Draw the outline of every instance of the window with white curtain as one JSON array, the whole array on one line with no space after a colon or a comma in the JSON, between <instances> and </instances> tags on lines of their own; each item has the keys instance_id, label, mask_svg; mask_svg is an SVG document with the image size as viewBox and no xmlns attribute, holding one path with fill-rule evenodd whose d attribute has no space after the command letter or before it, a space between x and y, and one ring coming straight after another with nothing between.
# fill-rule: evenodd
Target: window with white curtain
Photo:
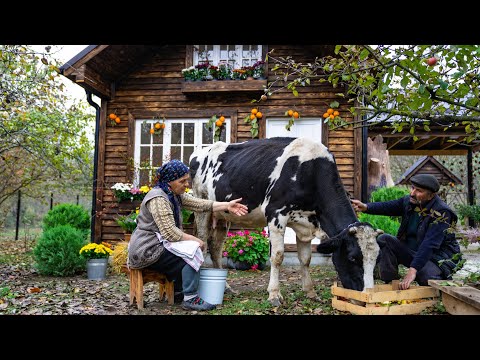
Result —
<instances>
[{"instance_id":1,"label":"window with white curtain","mask_svg":"<svg viewBox=\"0 0 480 360\"><path fill-rule=\"evenodd\" d=\"M161 133L151 135L150 130L156 122L163 122L163 120L152 119L148 120L140 119L136 121L134 157L134 166L135 172L133 181L135 185L141 186L148 183L155 175L155 171L162 163L172 159L178 159L188 165L190 156L194 151L210 145L214 142L214 135L215 125L211 130L207 127L209 119L205 118L197 119L165 119L165 127ZM231 122L230 118L226 117L219 140L230 144L230 132Z\"/></svg>"},{"instance_id":2,"label":"window with white curtain","mask_svg":"<svg viewBox=\"0 0 480 360\"><path fill-rule=\"evenodd\" d=\"M244 66L250 66L259 60L262 60L262 45L194 45L193 60L193 65L201 64L208 61L209 63L217 66L223 63L228 64L233 68L240 68Z\"/></svg>"}]
</instances>

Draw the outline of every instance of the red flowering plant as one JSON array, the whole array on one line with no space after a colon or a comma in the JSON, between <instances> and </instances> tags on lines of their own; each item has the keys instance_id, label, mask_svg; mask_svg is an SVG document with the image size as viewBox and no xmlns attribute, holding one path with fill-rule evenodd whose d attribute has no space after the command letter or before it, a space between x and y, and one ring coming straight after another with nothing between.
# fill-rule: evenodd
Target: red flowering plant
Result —
<instances>
[{"instance_id":1,"label":"red flowering plant","mask_svg":"<svg viewBox=\"0 0 480 360\"><path fill-rule=\"evenodd\" d=\"M211 78L212 79L218 79L219 74L219 70L217 66L211 65L209 65L208 70L208 74Z\"/></svg>"},{"instance_id":2,"label":"red flowering plant","mask_svg":"<svg viewBox=\"0 0 480 360\"><path fill-rule=\"evenodd\" d=\"M224 245L223 257L229 257L232 261L247 262L252 270L257 270L260 264L268 262L270 249L268 235L263 229L257 229L251 232L247 230L227 233L227 238Z\"/></svg>"},{"instance_id":3,"label":"red flowering plant","mask_svg":"<svg viewBox=\"0 0 480 360\"><path fill-rule=\"evenodd\" d=\"M209 70L210 64L207 60L207 62L205 62L195 65L195 69L197 70L197 79L203 80L207 80L206 79L209 74Z\"/></svg>"},{"instance_id":4,"label":"red flowering plant","mask_svg":"<svg viewBox=\"0 0 480 360\"><path fill-rule=\"evenodd\" d=\"M252 66L244 66L240 68L242 69L240 70L244 70L245 77L253 77L254 73L254 67Z\"/></svg>"}]
</instances>

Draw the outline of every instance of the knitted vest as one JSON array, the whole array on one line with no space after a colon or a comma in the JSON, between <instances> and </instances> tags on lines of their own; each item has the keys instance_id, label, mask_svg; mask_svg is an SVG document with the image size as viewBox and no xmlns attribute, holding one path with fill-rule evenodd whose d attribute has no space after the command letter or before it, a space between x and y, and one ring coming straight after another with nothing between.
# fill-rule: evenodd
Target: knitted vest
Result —
<instances>
[{"instance_id":1,"label":"knitted vest","mask_svg":"<svg viewBox=\"0 0 480 360\"><path fill-rule=\"evenodd\" d=\"M127 266L134 269L143 268L148 266L156 262L164 250L163 246L159 241L155 233L160 232L156 224L152 215L147 207L147 202L152 199L160 196L169 201L166 193L159 188L154 188L148 192L141 204L139 214L136 220L137 222L137 226L131 237L128 247L128 251ZM181 212L179 212L180 222L180 229L182 225Z\"/></svg>"}]
</instances>

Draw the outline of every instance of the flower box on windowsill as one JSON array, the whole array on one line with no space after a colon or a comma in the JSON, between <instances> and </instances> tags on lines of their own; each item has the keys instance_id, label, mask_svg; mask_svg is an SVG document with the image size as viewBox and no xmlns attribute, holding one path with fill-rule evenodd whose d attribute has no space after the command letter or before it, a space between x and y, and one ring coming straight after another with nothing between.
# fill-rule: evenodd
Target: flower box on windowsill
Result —
<instances>
[{"instance_id":1,"label":"flower box on windowsill","mask_svg":"<svg viewBox=\"0 0 480 360\"><path fill-rule=\"evenodd\" d=\"M263 92L267 85L267 80L229 80L207 81L198 81L186 82L182 83L182 93L199 93L222 92Z\"/></svg>"}]
</instances>

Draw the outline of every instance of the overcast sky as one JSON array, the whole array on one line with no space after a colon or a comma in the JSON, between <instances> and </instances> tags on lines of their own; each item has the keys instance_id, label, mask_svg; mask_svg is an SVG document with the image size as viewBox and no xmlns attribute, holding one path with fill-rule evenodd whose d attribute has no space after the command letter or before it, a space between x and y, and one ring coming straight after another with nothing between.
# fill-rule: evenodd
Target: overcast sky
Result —
<instances>
[{"instance_id":1,"label":"overcast sky","mask_svg":"<svg viewBox=\"0 0 480 360\"><path fill-rule=\"evenodd\" d=\"M51 52L53 57L59 61L62 65L71 59L88 46L89 45L51 45L52 47ZM76 84L64 76L60 76L61 81L66 85L65 90L68 96L72 97L74 99L78 99L87 105L86 111L92 113L90 114L95 115L95 109L88 104L85 90L80 86ZM88 133L93 144L94 138L94 129L95 121L93 117L92 127ZM47 45L31 45L34 50L44 52ZM100 106L101 100L94 95L91 99Z\"/></svg>"},{"instance_id":2,"label":"overcast sky","mask_svg":"<svg viewBox=\"0 0 480 360\"><path fill-rule=\"evenodd\" d=\"M62 64L66 62L72 58L84 49L90 45L51 45L52 47L51 52L55 58L59 60ZM86 101L86 94L84 89L70 80L62 76L62 80L66 85L66 90L69 96ZM47 45L31 45L35 50L43 52ZM100 103L98 98L93 97L94 101L100 105Z\"/></svg>"}]
</instances>

